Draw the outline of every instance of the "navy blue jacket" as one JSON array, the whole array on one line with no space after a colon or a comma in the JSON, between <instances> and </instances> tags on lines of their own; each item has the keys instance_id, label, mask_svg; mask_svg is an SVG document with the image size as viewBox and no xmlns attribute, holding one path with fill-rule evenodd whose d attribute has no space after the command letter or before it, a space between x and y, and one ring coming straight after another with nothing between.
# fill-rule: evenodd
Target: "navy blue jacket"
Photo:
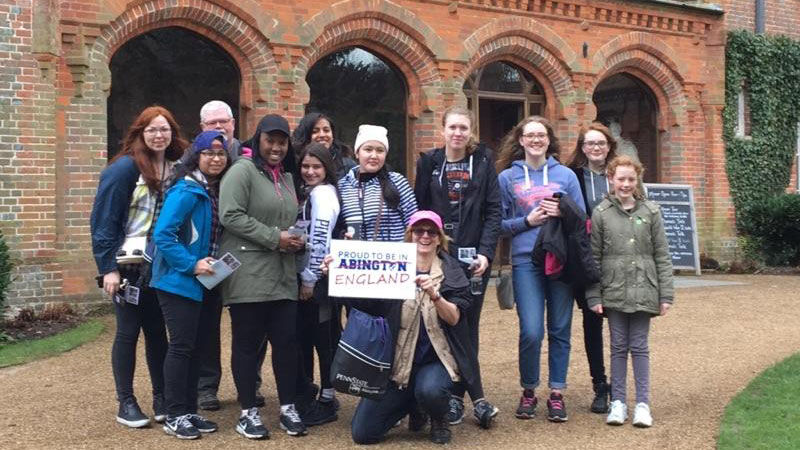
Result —
<instances>
[{"instance_id":1,"label":"navy blue jacket","mask_svg":"<svg viewBox=\"0 0 800 450\"><path fill-rule=\"evenodd\" d=\"M95 259L99 274L104 275L117 269L116 254L124 242L125 232L132 195L140 175L139 171L133 159L129 156L123 156L102 171L90 219L90 224L93 254Z\"/></svg>"}]
</instances>

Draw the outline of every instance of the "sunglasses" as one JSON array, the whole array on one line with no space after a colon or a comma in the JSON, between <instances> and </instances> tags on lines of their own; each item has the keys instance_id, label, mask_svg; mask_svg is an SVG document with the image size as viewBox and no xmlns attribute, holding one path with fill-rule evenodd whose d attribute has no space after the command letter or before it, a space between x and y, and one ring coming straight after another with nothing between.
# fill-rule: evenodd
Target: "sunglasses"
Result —
<instances>
[{"instance_id":1,"label":"sunglasses","mask_svg":"<svg viewBox=\"0 0 800 450\"><path fill-rule=\"evenodd\" d=\"M422 237L427 234L430 237L438 237L438 229L434 228L427 228L419 227L421 228L416 228L412 229L412 233L417 237Z\"/></svg>"}]
</instances>

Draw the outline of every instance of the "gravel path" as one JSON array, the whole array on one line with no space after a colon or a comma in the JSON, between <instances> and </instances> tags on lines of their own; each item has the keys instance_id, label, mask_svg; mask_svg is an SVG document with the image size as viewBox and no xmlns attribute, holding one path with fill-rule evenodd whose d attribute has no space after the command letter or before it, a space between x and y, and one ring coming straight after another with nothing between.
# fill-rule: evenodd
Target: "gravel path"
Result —
<instances>
[{"instance_id":1,"label":"gravel path","mask_svg":"<svg viewBox=\"0 0 800 450\"><path fill-rule=\"evenodd\" d=\"M496 425L489 431L480 430L470 419L454 428L452 447L463 448L486 444L492 448L638 448L714 448L722 411L729 400L763 369L800 350L800 330L795 319L800 276L714 276L705 278L741 282L745 285L679 289L674 310L653 323L651 334L652 406L655 423L652 429L636 429L629 425L614 428L603 425L604 416L588 413L592 389L583 347L580 314L576 311L573 327L573 348L569 375L570 387L565 396L570 422L556 425L545 421L541 406L537 418L523 422L512 417L519 395L517 361L517 320L515 311L499 311L492 293L487 298L483 314L481 358L487 396L502 409ZM233 431L237 409L230 371L225 363L221 394L224 408L208 417L220 423L221 431L188 445L167 436L158 428L131 430L113 422L116 407L110 367L111 331L106 331L98 340L61 356L0 371L0 448L189 448L216 448L232 445L243 448L351 448L349 422L356 400L343 394L339 421L312 429L309 437L291 438L278 430L273 377L266 372L267 407L261 411L273 436L269 442L247 441ZM404 428L394 429L383 447L402 448L429 446L426 433L413 435ZM136 382L138 396L148 415L151 399L141 347ZM229 318L224 317L224 359L229 359ZM113 330L113 321L108 317L109 330Z\"/></svg>"}]
</instances>

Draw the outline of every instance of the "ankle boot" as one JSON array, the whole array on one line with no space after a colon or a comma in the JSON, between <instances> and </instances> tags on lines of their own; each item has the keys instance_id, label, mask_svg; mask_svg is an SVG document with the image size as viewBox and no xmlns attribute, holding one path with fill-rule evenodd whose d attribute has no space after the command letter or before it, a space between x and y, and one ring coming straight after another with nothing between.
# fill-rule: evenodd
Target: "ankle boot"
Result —
<instances>
[{"instance_id":1,"label":"ankle boot","mask_svg":"<svg viewBox=\"0 0 800 450\"><path fill-rule=\"evenodd\" d=\"M594 384L594 390L595 396L592 402L590 409L593 413L603 414L608 412L610 391L610 384L603 382Z\"/></svg>"}]
</instances>

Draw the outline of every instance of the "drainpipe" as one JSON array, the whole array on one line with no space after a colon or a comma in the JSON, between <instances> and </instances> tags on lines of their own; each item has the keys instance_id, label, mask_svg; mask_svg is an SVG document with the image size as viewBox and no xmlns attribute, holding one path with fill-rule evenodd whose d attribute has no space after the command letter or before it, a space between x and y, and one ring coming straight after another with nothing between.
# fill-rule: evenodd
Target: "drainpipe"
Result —
<instances>
[{"instance_id":1,"label":"drainpipe","mask_svg":"<svg viewBox=\"0 0 800 450\"><path fill-rule=\"evenodd\" d=\"M765 31L765 0L756 0L755 5L755 32L758 34L763 34Z\"/></svg>"},{"instance_id":2,"label":"drainpipe","mask_svg":"<svg viewBox=\"0 0 800 450\"><path fill-rule=\"evenodd\" d=\"M797 140L796 147L797 151L796 158L796 192L800 195L800 122L798 122L797 127Z\"/></svg>"}]
</instances>

